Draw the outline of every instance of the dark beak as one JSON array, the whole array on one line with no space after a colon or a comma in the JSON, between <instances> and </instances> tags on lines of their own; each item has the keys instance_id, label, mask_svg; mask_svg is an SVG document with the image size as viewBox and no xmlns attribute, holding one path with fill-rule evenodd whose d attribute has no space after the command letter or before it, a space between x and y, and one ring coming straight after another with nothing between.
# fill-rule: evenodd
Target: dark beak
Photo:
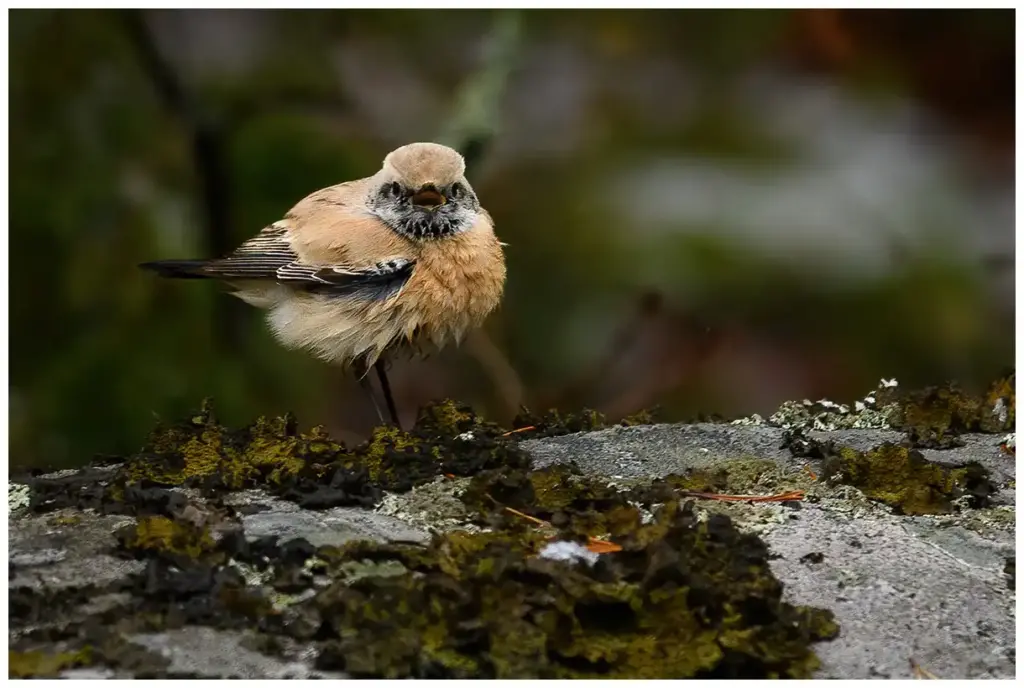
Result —
<instances>
[{"instance_id":1,"label":"dark beak","mask_svg":"<svg viewBox=\"0 0 1024 688\"><path fill-rule=\"evenodd\" d=\"M427 187L420 190L413 195L411 200L414 205L430 209L433 209L445 204L447 200L444 195L432 188Z\"/></svg>"}]
</instances>

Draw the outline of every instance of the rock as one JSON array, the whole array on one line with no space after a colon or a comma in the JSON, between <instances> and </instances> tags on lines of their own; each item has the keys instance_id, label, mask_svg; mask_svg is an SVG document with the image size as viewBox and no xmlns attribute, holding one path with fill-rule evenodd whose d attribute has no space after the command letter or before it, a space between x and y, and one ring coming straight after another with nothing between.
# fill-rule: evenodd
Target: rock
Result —
<instances>
[{"instance_id":1,"label":"rock","mask_svg":"<svg viewBox=\"0 0 1024 688\"><path fill-rule=\"evenodd\" d=\"M785 601L832 610L841 631L836 639L815 644L820 678L913 678L916 665L943 679L1014 677L1014 591L1008 581L1008 561L1015 561L1014 463L991 434L964 434L961 447L921 450L925 459L953 467L973 461L984 466L997 490L984 510L961 505L939 516L901 516L848 486L832 486L811 478L822 463L795 457L784 445L783 429L759 425L696 424L623 427L522 441L518 446L532 457L535 467L572 463L584 474L625 489L696 469L736 466L748 493L765 495L796 486L807 494L803 501L752 503L696 499L700 513L728 515L740 529L757 534L769 547L771 572L784 584ZM304 552L358 541L428 543L432 532L458 529L469 516L456 496L466 481L439 478L405 493L387 495L377 510L343 506L312 511L259 490L237 491L209 504L194 491L176 489L181 498L163 500L198 522L225 521L210 531L222 543L241 532L249 545L232 544L237 561L212 561L193 571L175 569L189 564L174 556L143 561L119 550L114 533L135 523L135 517L68 508L42 514L32 512L23 487L9 488L9 498L16 499L9 524L10 647L13 653L42 652L49 661L41 663L65 678L171 676L258 678L340 678L345 674L317 664L313 642L275 635L275 623L287 623L319 574L313 556L308 573L293 569L288 580L275 579L275 570L262 568L260 553L272 543L297 543L295 551ZM172 595L198 587L232 599L239 608L255 603L243 594L250 587L270 591L274 609L259 612L268 622L246 627L238 622L182 626L167 616L156 629L124 620L147 605L146 595ZM900 442L903 435L893 430L849 429L808 433L812 439L865 451L886 442ZM161 588L159 580L170 573L196 577L184 588ZM94 649L88 659L67 649L85 637ZM187 596L169 607L201 618ZM317 620L308 619L310 639L316 634Z\"/></svg>"}]
</instances>

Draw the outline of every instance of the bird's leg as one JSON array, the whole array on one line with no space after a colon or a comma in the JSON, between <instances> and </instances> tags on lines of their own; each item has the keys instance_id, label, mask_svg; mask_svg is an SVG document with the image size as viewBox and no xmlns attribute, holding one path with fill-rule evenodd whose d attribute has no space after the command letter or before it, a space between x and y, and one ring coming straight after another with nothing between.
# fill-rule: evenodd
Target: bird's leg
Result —
<instances>
[{"instance_id":1,"label":"bird's leg","mask_svg":"<svg viewBox=\"0 0 1024 688\"><path fill-rule=\"evenodd\" d=\"M381 425L387 424L379 405L370 380L368 377L369 369L362 361L357 361L354 365L354 370L359 384L369 398L375 410Z\"/></svg>"},{"instance_id":2,"label":"bird's leg","mask_svg":"<svg viewBox=\"0 0 1024 688\"><path fill-rule=\"evenodd\" d=\"M401 426L395 404L392 395L383 360L379 359L374 363L381 386L389 412L395 426L401 429Z\"/></svg>"}]
</instances>

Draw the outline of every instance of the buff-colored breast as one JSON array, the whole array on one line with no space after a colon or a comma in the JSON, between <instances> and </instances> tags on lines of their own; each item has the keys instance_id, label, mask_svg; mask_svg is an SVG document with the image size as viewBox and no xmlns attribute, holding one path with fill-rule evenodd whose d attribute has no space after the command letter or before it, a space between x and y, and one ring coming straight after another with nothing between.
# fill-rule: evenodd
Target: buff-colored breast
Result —
<instances>
[{"instance_id":1,"label":"buff-colored breast","mask_svg":"<svg viewBox=\"0 0 1024 688\"><path fill-rule=\"evenodd\" d=\"M455 237L421 244L416 268L395 306L406 316L417 322L421 335L438 347L461 340L467 331L480 326L488 315L497 307L503 294L506 270L502 248L494 233L488 218L484 217L473 229Z\"/></svg>"}]
</instances>

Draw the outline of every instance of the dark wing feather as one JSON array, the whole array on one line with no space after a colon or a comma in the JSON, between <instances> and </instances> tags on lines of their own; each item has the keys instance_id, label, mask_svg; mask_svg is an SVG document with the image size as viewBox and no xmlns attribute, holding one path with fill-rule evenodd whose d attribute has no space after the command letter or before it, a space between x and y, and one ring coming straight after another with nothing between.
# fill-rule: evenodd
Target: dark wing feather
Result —
<instances>
[{"instance_id":1,"label":"dark wing feather","mask_svg":"<svg viewBox=\"0 0 1024 688\"><path fill-rule=\"evenodd\" d=\"M340 296L354 296L375 300L387 298L400 290L412 274L416 261L403 258L395 258L364 267L311 265L301 262L286 237L287 228L271 225L224 258L208 262L203 269L204 274L230 280L273 280L311 292Z\"/></svg>"},{"instance_id":2,"label":"dark wing feather","mask_svg":"<svg viewBox=\"0 0 1024 688\"><path fill-rule=\"evenodd\" d=\"M277 279L282 282L294 284L312 292L341 296L355 296L375 300L383 300L397 293L408 280L415 266L415 261L403 258L395 258L363 268L353 268L342 266L313 266L296 261L277 269Z\"/></svg>"},{"instance_id":3,"label":"dark wing feather","mask_svg":"<svg viewBox=\"0 0 1024 688\"><path fill-rule=\"evenodd\" d=\"M269 226L254 237L248 240L226 257L209 261L203 270L206 274L227 279L247 279L258 280L277 279L277 269L299 259L286 238L287 228L274 224Z\"/></svg>"}]
</instances>

